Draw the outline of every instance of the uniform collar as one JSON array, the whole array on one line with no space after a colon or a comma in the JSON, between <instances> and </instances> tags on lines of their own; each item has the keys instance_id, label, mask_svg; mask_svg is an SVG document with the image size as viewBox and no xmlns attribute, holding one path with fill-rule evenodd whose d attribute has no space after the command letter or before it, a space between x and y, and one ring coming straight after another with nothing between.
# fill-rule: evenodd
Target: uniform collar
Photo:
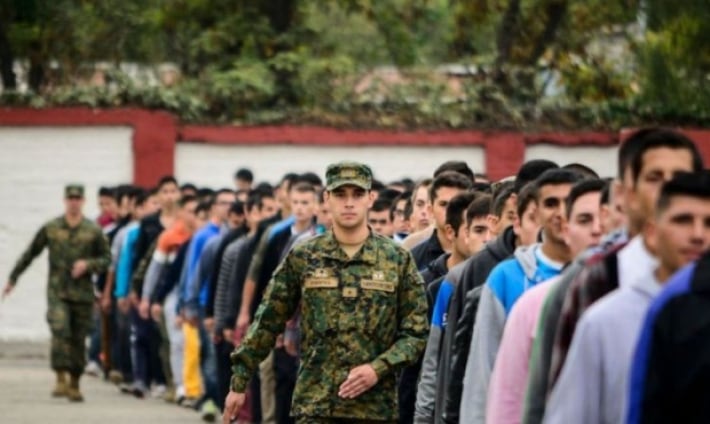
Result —
<instances>
[{"instance_id":1,"label":"uniform collar","mask_svg":"<svg viewBox=\"0 0 710 424\"><path fill-rule=\"evenodd\" d=\"M324 241L322 248L323 255L328 258L343 262L363 262L372 265L376 264L377 260L377 253L379 249L377 242L377 236L370 230L369 234L360 250L351 258L344 252L334 235L333 231L329 230L323 235Z\"/></svg>"}]
</instances>

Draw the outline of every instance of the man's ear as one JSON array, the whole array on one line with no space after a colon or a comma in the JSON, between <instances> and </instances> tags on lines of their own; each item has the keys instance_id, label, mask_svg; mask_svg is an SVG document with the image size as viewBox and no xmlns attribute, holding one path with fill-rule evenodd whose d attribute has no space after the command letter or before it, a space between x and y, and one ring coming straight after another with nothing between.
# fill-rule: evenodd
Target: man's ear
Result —
<instances>
[{"instance_id":1,"label":"man's ear","mask_svg":"<svg viewBox=\"0 0 710 424\"><path fill-rule=\"evenodd\" d=\"M453 242L455 239L456 233L453 227L449 224L445 224L444 230L446 238L449 242Z\"/></svg>"},{"instance_id":2,"label":"man's ear","mask_svg":"<svg viewBox=\"0 0 710 424\"><path fill-rule=\"evenodd\" d=\"M371 209L378 196L373 190L369 191L368 202L368 209Z\"/></svg>"},{"instance_id":3,"label":"man's ear","mask_svg":"<svg viewBox=\"0 0 710 424\"><path fill-rule=\"evenodd\" d=\"M491 230L495 232L497 228L500 218L497 216L493 214L488 214L486 218L488 227Z\"/></svg>"}]
</instances>

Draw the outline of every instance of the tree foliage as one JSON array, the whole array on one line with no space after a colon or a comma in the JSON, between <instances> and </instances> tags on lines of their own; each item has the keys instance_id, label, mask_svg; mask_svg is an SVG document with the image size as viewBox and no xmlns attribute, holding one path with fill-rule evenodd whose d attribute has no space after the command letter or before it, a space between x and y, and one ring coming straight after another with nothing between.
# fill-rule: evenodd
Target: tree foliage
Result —
<instances>
[{"instance_id":1,"label":"tree foliage","mask_svg":"<svg viewBox=\"0 0 710 424\"><path fill-rule=\"evenodd\" d=\"M704 0L517 0L347 0L336 2L305 0L0 0L0 73L3 85L2 103L39 106L77 104L105 107L132 105L168 109L188 120L220 122L315 122L347 126L484 126L519 127L542 125L570 127L623 125L643 120L706 125L710 117L710 89L706 88L710 70L710 50L704 38L710 28L710 3ZM150 69L166 62L175 63L181 76L177 83L160 85L125 71L126 62ZM460 64L465 71L436 71L441 64ZM98 63L106 70L104 83L93 81ZM27 85L28 91L14 91Z\"/></svg>"}]
</instances>

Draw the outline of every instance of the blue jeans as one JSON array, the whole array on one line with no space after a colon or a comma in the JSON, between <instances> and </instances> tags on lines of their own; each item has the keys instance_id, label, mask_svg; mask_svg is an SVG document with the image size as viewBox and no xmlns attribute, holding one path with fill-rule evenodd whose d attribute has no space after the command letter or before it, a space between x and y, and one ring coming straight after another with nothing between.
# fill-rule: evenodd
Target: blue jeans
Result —
<instances>
[{"instance_id":1,"label":"blue jeans","mask_svg":"<svg viewBox=\"0 0 710 424\"><path fill-rule=\"evenodd\" d=\"M159 356L159 347L161 340L161 336L159 330L156 325L150 318L146 320L142 319L136 309L132 307L131 314L131 354L132 360L134 381L143 385L146 389L150 387L151 382L162 385L166 384L166 380L162 368Z\"/></svg>"},{"instance_id":2,"label":"blue jeans","mask_svg":"<svg viewBox=\"0 0 710 424\"><path fill-rule=\"evenodd\" d=\"M217 404L218 393L217 386L217 360L215 346L210 335L206 331L203 321L205 316L203 308L201 308L198 322L198 326L200 341L200 365L205 391L202 401L211 400Z\"/></svg>"}]
</instances>

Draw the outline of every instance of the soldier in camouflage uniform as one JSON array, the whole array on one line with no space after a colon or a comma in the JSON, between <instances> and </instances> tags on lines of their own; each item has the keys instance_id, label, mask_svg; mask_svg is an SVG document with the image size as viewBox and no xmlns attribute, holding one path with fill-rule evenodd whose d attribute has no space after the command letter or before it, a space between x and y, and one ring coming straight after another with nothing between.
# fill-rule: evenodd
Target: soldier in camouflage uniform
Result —
<instances>
[{"instance_id":1,"label":"soldier in camouflage uniform","mask_svg":"<svg viewBox=\"0 0 710 424\"><path fill-rule=\"evenodd\" d=\"M109 246L100 228L81 214L84 201L84 191L81 185L70 185L65 188L65 214L48 222L40 228L29 247L19 259L11 273L3 294L3 298L10 293L22 273L46 246L49 250L49 280L47 288L47 297L48 309L46 317L51 330L51 366L58 376L52 395L56 397L66 397L72 401L83 401L79 387L79 379L85 367L85 341L92 324L92 307L94 300L94 292L91 274L105 272L111 260ZM71 379L67 385L67 373Z\"/></svg>"},{"instance_id":2,"label":"soldier in camouflage uniform","mask_svg":"<svg viewBox=\"0 0 710 424\"><path fill-rule=\"evenodd\" d=\"M286 322L301 304L301 363L290 413L300 422L396 422L398 413L396 383L396 370L416 360L424 349L428 328L425 296L420 278L411 255L391 240L374 234L367 226L366 214L375 197L370 191L372 176L370 168L358 163L344 162L327 167L327 200L333 215L333 229L294 248L275 271L253 323L240 347L232 354L233 372L230 391L225 404L224 423L233 422L245 400L244 391L253 372L273 347L277 335L283 332Z\"/></svg>"}]
</instances>

